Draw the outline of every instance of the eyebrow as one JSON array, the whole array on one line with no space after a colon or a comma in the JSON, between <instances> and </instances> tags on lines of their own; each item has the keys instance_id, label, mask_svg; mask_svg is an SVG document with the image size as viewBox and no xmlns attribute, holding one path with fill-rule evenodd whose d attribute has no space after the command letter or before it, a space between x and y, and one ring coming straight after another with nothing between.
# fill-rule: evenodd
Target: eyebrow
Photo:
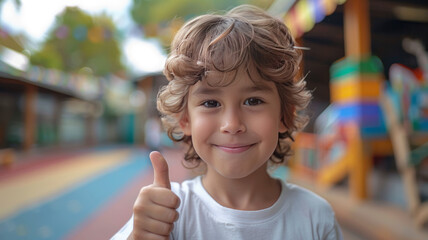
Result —
<instances>
[{"instance_id":1,"label":"eyebrow","mask_svg":"<svg viewBox=\"0 0 428 240\"><path fill-rule=\"evenodd\" d=\"M193 95L215 95L221 93L220 87L208 87L202 86L198 88L193 92ZM248 87L247 87L242 90L242 92L246 93L257 92L264 92L273 93L274 91L272 88L267 85L263 84L260 84Z\"/></svg>"}]
</instances>

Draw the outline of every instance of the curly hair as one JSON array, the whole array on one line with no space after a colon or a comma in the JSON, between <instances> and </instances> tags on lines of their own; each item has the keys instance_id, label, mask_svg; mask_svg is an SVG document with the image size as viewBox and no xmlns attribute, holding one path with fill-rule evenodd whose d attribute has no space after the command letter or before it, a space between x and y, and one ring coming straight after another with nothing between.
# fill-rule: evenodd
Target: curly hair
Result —
<instances>
[{"instance_id":1,"label":"curly hair","mask_svg":"<svg viewBox=\"0 0 428 240\"><path fill-rule=\"evenodd\" d=\"M195 163L199 164L201 160L193 147L191 136L185 136L178 123L187 109L187 98L190 87L199 81L204 81L207 71L218 71L226 75L232 73L237 74L238 69L245 69L250 77L248 70L250 66L256 69L257 73L265 80L274 82L280 97L282 122L289 131L283 133L279 133L278 144L270 160L274 163L282 163L286 157L291 155L290 139L294 131L300 130L307 122L308 118L298 112L306 108L311 98L311 94L306 88L306 80L296 78L299 68L299 64L301 60L301 52L295 48L295 41L284 23L256 7L248 5L241 5L223 14L208 14L197 17L185 24L177 33L171 45L171 51L165 63L164 73L169 82L166 86L162 87L158 94L157 106L164 126L169 136L173 141L187 143L188 149L184 158L190 163ZM221 81L212 84L218 86L226 86L231 83L222 81L229 78L224 77Z\"/></svg>"}]
</instances>

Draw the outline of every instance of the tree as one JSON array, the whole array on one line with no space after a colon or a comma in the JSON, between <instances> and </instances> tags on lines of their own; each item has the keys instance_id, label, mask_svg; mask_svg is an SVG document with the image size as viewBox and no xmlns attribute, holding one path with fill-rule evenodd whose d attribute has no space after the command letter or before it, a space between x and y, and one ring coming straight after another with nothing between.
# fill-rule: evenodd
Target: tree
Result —
<instances>
[{"instance_id":1,"label":"tree","mask_svg":"<svg viewBox=\"0 0 428 240\"><path fill-rule=\"evenodd\" d=\"M131 9L131 15L135 22L141 25L152 24L157 24L162 22L169 21L176 17L187 19L196 15L199 15L207 12L219 10L227 10L240 4L253 4L265 8L271 4L272 0L134 0Z\"/></svg>"},{"instance_id":2,"label":"tree","mask_svg":"<svg viewBox=\"0 0 428 240\"><path fill-rule=\"evenodd\" d=\"M131 15L133 20L144 29L146 37L154 37L159 38L164 45L168 45L176 31L183 22L195 16L209 12L221 10L227 10L240 4L252 4L263 8L267 8L271 4L273 0L133 0L133 4L131 8Z\"/></svg>"},{"instance_id":3,"label":"tree","mask_svg":"<svg viewBox=\"0 0 428 240\"><path fill-rule=\"evenodd\" d=\"M93 17L76 7L67 7L62 13L57 16L56 22L48 34L47 39L43 42L40 50L32 54L30 58L31 64L51 68L57 69L68 72L77 72L84 68L90 68L96 76L104 76L113 73L118 73L123 71L124 67L121 61L121 51L118 40L115 38L116 28L110 17L104 14Z\"/></svg>"}]
</instances>

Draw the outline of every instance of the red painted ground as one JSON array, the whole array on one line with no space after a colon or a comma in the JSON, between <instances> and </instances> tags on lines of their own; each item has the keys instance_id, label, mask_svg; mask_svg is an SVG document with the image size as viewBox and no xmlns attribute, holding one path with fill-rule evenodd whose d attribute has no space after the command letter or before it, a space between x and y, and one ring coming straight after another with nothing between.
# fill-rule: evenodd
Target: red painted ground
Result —
<instances>
[{"instance_id":1,"label":"red painted ground","mask_svg":"<svg viewBox=\"0 0 428 240\"><path fill-rule=\"evenodd\" d=\"M112 236L128 221L132 214L132 207L141 187L151 184L153 181L153 171L151 169L143 173L138 177L118 195L109 201L95 214L85 222L82 223L80 227L78 227L76 231L71 233L66 239L69 240L94 239L108 239ZM190 172L182 166L181 162L183 154L181 150L171 149L162 150L161 152L168 161L170 170L170 181L180 182L190 177Z\"/></svg>"}]
</instances>

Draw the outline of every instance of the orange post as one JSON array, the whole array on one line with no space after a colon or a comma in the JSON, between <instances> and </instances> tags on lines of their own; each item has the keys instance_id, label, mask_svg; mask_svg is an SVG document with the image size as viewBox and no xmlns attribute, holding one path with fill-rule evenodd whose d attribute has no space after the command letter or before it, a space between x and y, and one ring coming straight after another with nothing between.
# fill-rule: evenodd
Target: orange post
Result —
<instances>
[{"instance_id":1,"label":"orange post","mask_svg":"<svg viewBox=\"0 0 428 240\"><path fill-rule=\"evenodd\" d=\"M371 53L371 39L370 28L369 11L368 0L348 0L344 6L344 29L345 49L345 53L347 57L353 56L358 58L367 55Z\"/></svg>"},{"instance_id":2,"label":"orange post","mask_svg":"<svg viewBox=\"0 0 428 240\"><path fill-rule=\"evenodd\" d=\"M371 54L371 42L369 12L368 0L348 0L344 6L344 27L345 49L346 57L351 57L360 59ZM355 153L354 157L350 159L350 194L355 198L361 200L368 198L367 181L368 173L370 169L370 157L368 145L362 140L360 133L356 136L360 139L355 146ZM358 81L363 81L363 76L361 75L357 75Z\"/></svg>"},{"instance_id":3,"label":"orange post","mask_svg":"<svg viewBox=\"0 0 428 240\"><path fill-rule=\"evenodd\" d=\"M367 183L368 172L370 171L371 166L371 162L369 154L370 150L368 145L363 140L359 132L359 127L355 125L351 124L348 129L349 135L354 138L351 143L350 149L349 168L349 177L350 193L352 197L359 200L363 200L368 198Z\"/></svg>"}]
</instances>

